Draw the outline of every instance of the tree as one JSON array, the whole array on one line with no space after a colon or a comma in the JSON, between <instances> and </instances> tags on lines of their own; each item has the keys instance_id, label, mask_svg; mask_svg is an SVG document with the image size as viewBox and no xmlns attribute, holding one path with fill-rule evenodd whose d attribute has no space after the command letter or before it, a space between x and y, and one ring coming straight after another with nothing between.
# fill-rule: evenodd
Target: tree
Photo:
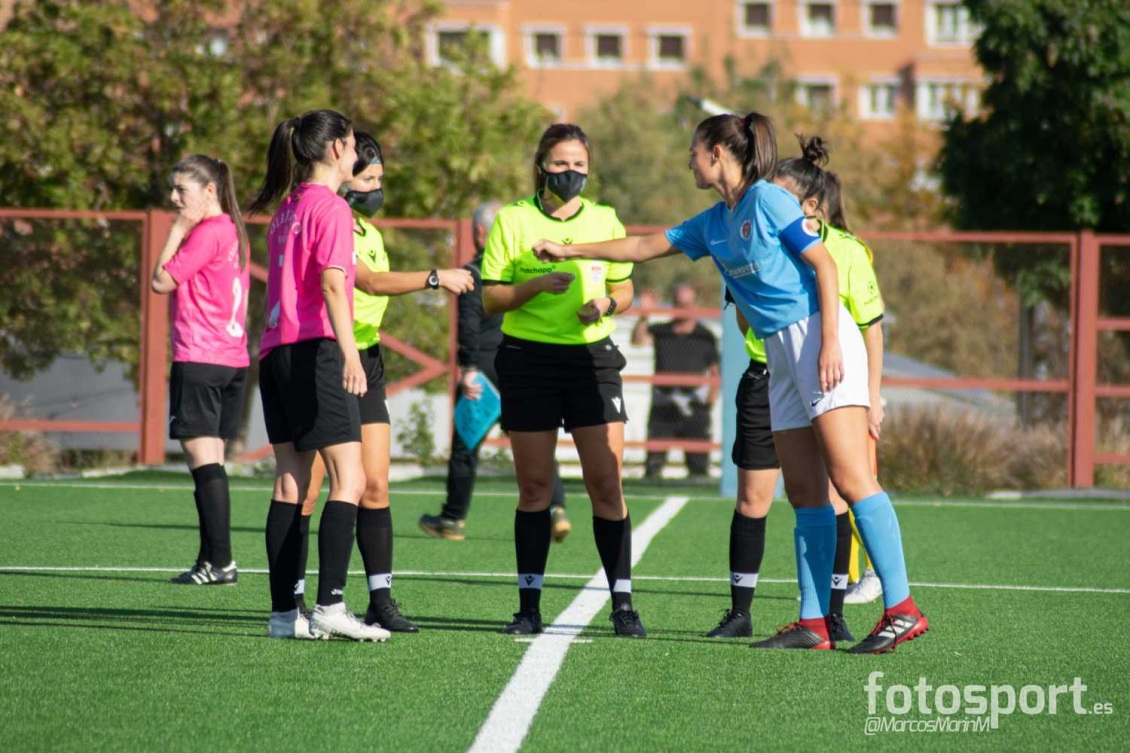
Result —
<instances>
[{"instance_id":1,"label":"tree","mask_svg":"<svg viewBox=\"0 0 1130 753\"><path fill-rule=\"evenodd\" d=\"M464 217L480 198L515 195L527 190L529 150L515 150L514 143L532 144L547 117L541 107L518 96L514 74L484 65L483 51L472 46L458 67L430 67L423 57L425 25L441 8L434 0L343 0L326 7L308 0L277 0L233 5L225 0L168 0L139 15L128 0L83 3L66 0L20 1L0 36L0 206L112 210L165 206L167 172L182 155L204 151L230 163L242 196L248 197L261 179L269 136L278 121L316 107L338 108L381 140L388 156L388 215ZM66 351L137 362L137 235L116 223L68 222L26 224L0 223L8 272L0 283L0 366L13 375L27 377ZM406 249L408 256L442 254L448 239L432 236ZM253 252L262 260L262 243Z\"/></svg>"}]
</instances>

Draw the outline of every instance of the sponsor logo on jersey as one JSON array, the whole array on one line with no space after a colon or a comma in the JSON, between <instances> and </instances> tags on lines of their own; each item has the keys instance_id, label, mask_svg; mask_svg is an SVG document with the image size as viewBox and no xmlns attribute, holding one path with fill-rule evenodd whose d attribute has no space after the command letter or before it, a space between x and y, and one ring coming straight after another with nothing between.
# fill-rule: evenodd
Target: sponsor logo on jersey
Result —
<instances>
[{"instance_id":1,"label":"sponsor logo on jersey","mask_svg":"<svg viewBox=\"0 0 1130 753\"><path fill-rule=\"evenodd\" d=\"M551 265L550 266L540 267L519 267L519 271L523 273L523 274L536 275L546 274L554 271L555 267Z\"/></svg>"},{"instance_id":2,"label":"sponsor logo on jersey","mask_svg":"<svg viewBox=\"0 0 1130 753\"><path fill-rule=\"evenodd\" d=\"M738 278L759 274L759 264L752 262L749 263L735 267L728 267L727 270L731 277Z\"/></svg>"},{"instance_id":3,"label":"sponsor logo on jersey","mask_svg":"<svg viewBox=\"0 0 1130 753\"><path fill-rule=\"evenodd\" d=\"M747 219L741 224L740 229L740 235L743 240L748 240L751 238L752 230L752 222Z\"/></svg>"}]
</instances>

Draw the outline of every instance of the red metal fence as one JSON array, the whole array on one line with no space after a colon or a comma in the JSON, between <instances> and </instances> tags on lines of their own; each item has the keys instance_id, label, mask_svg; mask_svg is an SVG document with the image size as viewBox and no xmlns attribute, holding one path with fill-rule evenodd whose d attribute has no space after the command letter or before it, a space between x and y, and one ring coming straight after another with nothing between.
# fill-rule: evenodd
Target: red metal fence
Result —
<instances>
[{"instance_id":1,"label":"red metal fence","mask_svg":"<svg viewBox=\"0 0 1130 753\"><path fill-rule=\"evenodd\" d=\"M950 232L876 232L865 233L869 242L970 243L1028 245L1055 244L1067 247L1070 258L1070 365L1067 379L983 378L884 378L884 385L933 389L1060 393L1068 396L1068 481L1072 487L1093 487L1095 464L1130 464L1130 453L1096 453L1096 403L1099 398L1130 399L1130 385L1098 384L1098 343L1100 331L1130 331L1130 318L1100 317L1100 279L1103 248L1130 248L1130 236L1106 236L1087 231L1076 233ZM137 455L140 464L156 464L164 461L167 386L168 298L151 293L148 279L176 215L159 209L146 212L98 212L55 210L0 209L0 220L96 220L137 222L141 236L139 276L141 329L139 381L140 405L137 421L57 421L31 418L0 421L0 431L137 432L139 437ZM390 395L446 374L451 393L456 381L455 307L450 305L451 343L446 361L439 360L384 332L381 343L421 366L413 375L387 386ZM384 228L445 230L450 233L453 265L465 264L474 253L470 220L383 219L377 224ZM625 380L675 385L711 383L708 377L626 376ZM704 449L685 442L657 441L645 443L651 449L683 448ZM655 232L661 227L629 226L630 233ZM703 317L718 317L718 308L691 312ZM253 264L252 276L265 281L266 270ZM261 447L248 453L250 457L261 457L270 449Z\"/></svg>"}]
</instances>

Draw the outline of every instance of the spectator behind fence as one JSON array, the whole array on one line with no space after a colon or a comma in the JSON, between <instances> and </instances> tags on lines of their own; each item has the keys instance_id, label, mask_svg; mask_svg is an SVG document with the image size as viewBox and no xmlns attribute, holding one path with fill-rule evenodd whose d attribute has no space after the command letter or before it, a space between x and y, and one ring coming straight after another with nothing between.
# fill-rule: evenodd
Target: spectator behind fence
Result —
<instances>
[{"instance_id":1,"label":"spectator behind fence","mask_svg":"<svg viewBox=\"0 0 1130 753\"><path fill-rule=\"evenodd\" d=\"M719 374L719 361L716 337L694 317L681 315L663 324L650 324L646 314L639 318L633 330L632 344L637 346L654 345L655 375L707 375L716 378ZM719 392L715 385L689 385L671 386L655 385L652 390L652 402L648 425L648 440L672 439L710 440L711 408ZM691 284L679 283L672 288L672 300L677 310L697 307L697 292ZM688 473L692 477L709 475L709 453L684 451ZM645 478L659 478L667 459L667 451L649 450L646 457ZM641 295L641 304L645 309L656 306L657 301L654 293L646 292Z\"/></svg>"}]
</instances>

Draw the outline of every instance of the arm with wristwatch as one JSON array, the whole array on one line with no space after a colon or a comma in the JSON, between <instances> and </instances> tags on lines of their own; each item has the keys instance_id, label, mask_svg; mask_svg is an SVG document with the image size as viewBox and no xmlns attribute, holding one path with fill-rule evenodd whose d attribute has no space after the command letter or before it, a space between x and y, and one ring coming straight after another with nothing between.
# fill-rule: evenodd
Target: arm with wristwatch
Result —
<instances>
[{"instance_id":1,"label":"arm with wristwatch","mask_svg":"<svg viewBox=\"0 0 1130 753\"><path fill-rule=\"evenodd\" d=\"M403 271L373 272L364 264L357 264L355 288L371 295L396 296L429 289L434 290L442 288L454 294L459 295L471 291L474 285L471 273L464 268L446 269L434 269L427 271L401 272Z\"/></svg>"}]
</instances>

